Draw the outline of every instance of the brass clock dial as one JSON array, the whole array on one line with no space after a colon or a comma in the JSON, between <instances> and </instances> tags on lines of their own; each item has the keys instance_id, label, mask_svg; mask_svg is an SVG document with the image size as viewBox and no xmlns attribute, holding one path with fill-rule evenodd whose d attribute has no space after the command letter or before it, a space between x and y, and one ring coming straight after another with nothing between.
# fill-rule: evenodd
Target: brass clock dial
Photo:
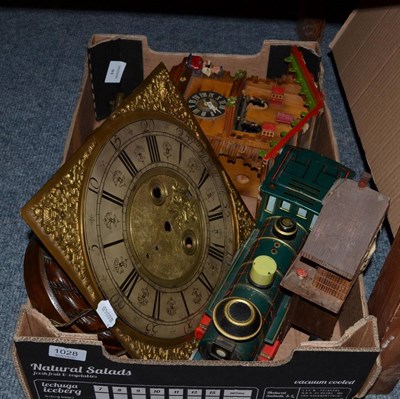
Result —
<instances>
[{"instance_id":1,"label":"brass clock dial","mask_svg":"<svg viewBox=\"0 0 400 399\"><path fill-rule=\"evenodd\" d=\"M221 116L225 113L225 109L227 104L227 100L222 94L212 91L201 91L194 94L188 98L188 103L189 107L195 116L202 118L215 118Z\"/></svg>"},{"instance_id":2,"label":"brass clock dial","mask_svg":"<svg viewBox=\"0 0 400 399\"><path fill-rule=\"evenodd\" d=\"M180 359L188 358L195 345L194 330L199 322L209 298L229 266L239 244L245 240L254 226L253 219L216 158L207 140L185 102L172 83L164 65L160 64L146 80L88 139L82 146L23 208L21 212L28 224L73 281L94 309L105 310L107 316L115 314L109 321L109 328L133 358Z\"/></svg>"},{"instance_id":3,"label":"brass clock dial","mask_svg":"<svg viewBox=\"0 0 400 399\"><path fill-rule=\"evenodd\" d=\"M192 332L196 326L208 300L227 267L235 251L233 214L228 194L219 173L206 149L200 142L193 140L186 127L174 120L147 113L133 118L110 138L97 157L87 176L85 187L82 212L84 243L90 263L96 265L93 273L105 296L112 299L113 307L129 326L146 335L158 338L178 341Z\"/></svg>"}]
</instances>

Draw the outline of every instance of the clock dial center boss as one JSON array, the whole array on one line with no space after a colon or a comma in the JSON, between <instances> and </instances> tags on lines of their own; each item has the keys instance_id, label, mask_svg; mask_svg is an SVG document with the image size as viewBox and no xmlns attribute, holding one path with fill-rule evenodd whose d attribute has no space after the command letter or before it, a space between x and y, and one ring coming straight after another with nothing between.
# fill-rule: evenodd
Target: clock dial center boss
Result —
<instances>
[{"instance_id":1,"label":"clock dial center boss","mask_svg":"<svg viewBox=\"0 0 400 399\"><path fill-rule=\"evenodd\" d=\"M147 276L164 287L173 287L185 284L196 271L196 265L202 260L201 256L204 252L205 243L208 239L205 228L199 215L204 214L204 205L193 200L199 196L194 192L196 187L190 187L185 179L171 170L155 168L143 179L143 183L131 193L131 202L127 212L129 228L128 235L132 257L138 265L138 271L143 277ZM148 230L144 231L141 227L143 220L149 220ZM138 219L138 215L142 220Z\"/></svg>"}]
</instances>

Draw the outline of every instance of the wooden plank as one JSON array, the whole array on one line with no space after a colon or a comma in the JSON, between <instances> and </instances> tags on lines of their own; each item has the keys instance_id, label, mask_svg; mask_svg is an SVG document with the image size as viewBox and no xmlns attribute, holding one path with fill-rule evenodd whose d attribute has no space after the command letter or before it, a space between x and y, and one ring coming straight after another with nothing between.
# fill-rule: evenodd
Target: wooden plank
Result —
<instances>
[{"instance_id":1,"label":"wooden plank","mask_svg":"<svg viewBox=\"0 0 400 399\"><path fill-rule=\"evenodd\" d=\"M369 312L377 318L379 336L381 344L381 360L382 370L375 383L369 393L378 394L386 394L391 392L400 379L400 291L399 287L400 277L400 230L399 230L386 260L384 264L368 302Z\"/></svg>"},{"instance_id":2,"label":"wooden plank","mask_svg":"<svg viewBox=\"0 0 400 399\"><path fill-rule=\"evenodd\" d=\"M335 313L339 312L347 296L359 273L363 271L367 265L375 248L376 237L381 227L389 205L389 198L383 194L367 187L365 181L345 180L339 180L336 184L324 198L322 210L306 242L280 284L287 289Z\"/></svg>"}]
</instances>

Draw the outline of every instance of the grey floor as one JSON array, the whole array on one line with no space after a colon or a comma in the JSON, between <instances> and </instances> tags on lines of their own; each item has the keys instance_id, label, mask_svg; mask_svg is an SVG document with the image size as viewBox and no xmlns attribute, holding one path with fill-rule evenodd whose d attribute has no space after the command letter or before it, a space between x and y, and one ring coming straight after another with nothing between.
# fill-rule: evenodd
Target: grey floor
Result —
<instances>
[{"instance_id":1,"label":"grey floor","mask_svg":"<svg viewBox=\"0 0 400 399\"><path fill-rule=\"evenodd\" d=\"M186 53L206 53L256 54L264 39L297 40L296 25L294 21L263 18L247 18L177 15L130 12L50 10L0 7L0 146L2 154L0 161L0 274L0 326L1 346L5 354L0 359L0 399L17 399L23 397L10 354L15 324L20 306L26 299L22 270L24 252L27 244L29 230L19 215L20 208L47 180L56 170L61 161L66 137L78 95L82 77L85 50L90 37L96 33L138 34L147 36L150 46L157 51L176 51ZM339 29L340 24L328 23L321 44L325 73L324 82L327 104L331 110L341 161L361 175L365 168L362 152L350 120L335 72L328 45ZM378 250L365 274L367 296L371 292L390 245L388 235L384 230L378 239ZM399 390L395 389L389 396L368 395L368 399L384 397L400 398Z\"/></svg>"}]
</instances>

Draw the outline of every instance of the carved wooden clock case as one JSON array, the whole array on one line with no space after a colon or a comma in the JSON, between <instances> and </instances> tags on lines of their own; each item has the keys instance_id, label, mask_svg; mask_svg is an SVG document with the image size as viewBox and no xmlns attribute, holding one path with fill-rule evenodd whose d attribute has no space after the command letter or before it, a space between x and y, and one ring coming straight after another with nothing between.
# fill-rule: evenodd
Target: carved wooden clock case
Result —
<instances>
[{"instance_id":1,"label":"carved wooden clock case","mask_svg":"<svg viewBox=\"0 0 400 399\"><path fill-rule=\"evenodd\" d=\"M130 356L137 358L168 359L184 359L189 357L196 344L193 332L199 322L209 298L229 266L239 244L245 240L254 226L253 219L219 162L189 108L172 82L165 66L161 63L111 116L104 121L72 156L21 210L21 214L34 233L44 245Z\"/></svg>"}]
</instances>

